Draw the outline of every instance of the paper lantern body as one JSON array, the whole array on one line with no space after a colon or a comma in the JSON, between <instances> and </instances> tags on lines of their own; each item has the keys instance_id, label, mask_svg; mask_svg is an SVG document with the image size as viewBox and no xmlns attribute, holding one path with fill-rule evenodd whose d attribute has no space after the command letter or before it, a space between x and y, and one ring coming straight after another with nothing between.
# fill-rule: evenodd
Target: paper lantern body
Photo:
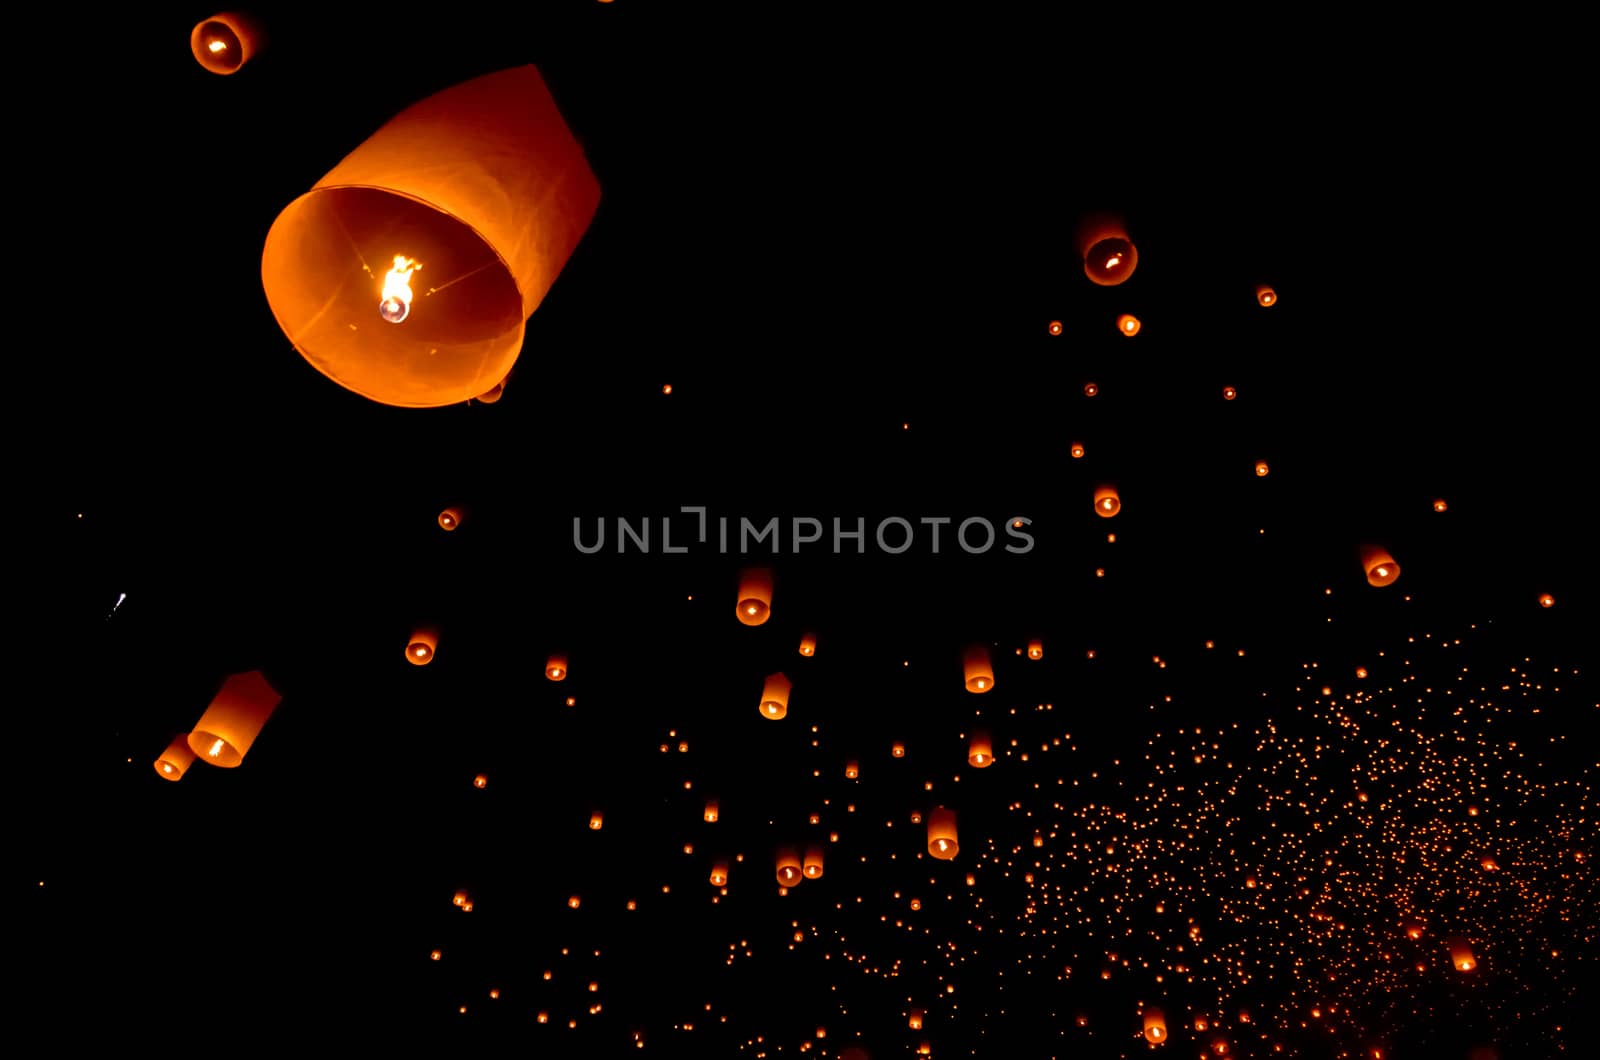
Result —
<instances>
[{"instance_id":1,"label":"paper lantern body","mask_svg":"<svg viewBox=\"0 0 1600 1060\"><path fill-rule=\"evenodd\" d=\"M762 716L770 720L781 720L786 716L789 694L792 685L785 675L778 673L765 678L760 707Z\"/></svg>"},{"instance_id":2,"label":"paper lantern body","mask_svg":"<svg viewBox=\"0 0 1600 1060\"><path fill-rule=\"evenodd\" d=\"M419 666L426 665L432 661L436 652L438 637L436 630L424 628L415 631L408 642L406 653L407 661Z\"/></svg>"},{"instance_id":3,"label":"paper lantern body","mask_svg":"<svg viewBox=\"0 0 1600 1060\"><path fill-rule=\"evenodd\" d=\"M1102 517L1107 518L1113 517L1120 512L1121 503L1119 494L1115 488L1109 485L1100 487L1095 491L1094 504L1096 513Z\"/></svg>"},{"instance_id":4,"label":"paper lantern body","mask_svg":"<svg viewBox=\"0 0 1600 1060\"><path fill-rule=\"evenodd\" d=\"M738 596L737 617L741 623L752 626L764 624L769 617L773 590L771 572L763 567L742 571Z\"/></svg>"},{"instance_id":5,"label":"paper lantern body","mask_svg":"<svg viewBox=\"0 0 1600 1060\"><path fill-rule=\"evenodd\" d=\"M965 686L969 692L982 694L990 691L994 686L994 674L987 647L980 644L968 647L964 652L963 663Z\"/></svg>"},{"instance_id":6,"label":"paper lantern body","mask_svg":"<svg viewBox=\"0 0 1600 1060\"><path fill-rule=\"evenodd\" d=\"M1138 252L1131 240L1121 219L1111 215L1101 214L1086 218L1079 226L1077 243L1087 277L1098 286L1116 286L1126 281L1134 272L1138 263Z\"/></svg>"},{"instance_id":7,"label":"paper lantern body","mask_svg":"<svg viewBox=\"0 0 1600 1060\"><path fill-rule=\"evenodd\" d=\"M1362 547L1361 554L1362 564L1370 585L1377 587L1383 587L1391 584L1399 577L1400 567L1384 549L1371 545Z\"/></svg>"},{"instance_id":8,"label":"paper lantern body","mask_svg":"<svg viewBox=\"0 0 1600 1060\"><path fill-rule=\"evenodd\" d=\"M944 808L938 808L931 811L928 816L928 849L931 856L945 860L953 859L959 851L955 812Z\"/></svg>"},{"instance_id":9,"label":"paper lantern body","mask_svg":"<svg viewBox=\"0 0 1600 1060\"><path fill-rule=\"evenodd\" d=\"M175 738L154 764L157 774L170 781L179 781L195 758L195 752L189 747L187 734L180 734Z\"/></svg>"},{"instance_id":10,"label":"paper lantern body","mask_svg":"<svg viewBox=\"0 0 1600 1060\"><path fill-rule=\"evenodd\" d=\"M446 531L453 531L460 526L465 517L465 510L461 507L455 506L442 510L437 519L439 527Z\"/></svg>"},{"instance_id":11,"label":"paper lantern body","mask_svg":"<svg viewBox=\"0 0 1600 1060\"><path fill-rule=\"evenodd\" d=\"M236 72L265 45L265 37L258 22L246 16L232 11L214 15L196 24L191 33L191 50L197 62L208 71L220 75L230 75Z\"/></svg>"},{"instance_id":12,"label":"paper lantern body","mask_svg":"<svg viewBox=\"0 0 1600 1060\"><path fill-rule=\"evenodd\" d=\"M1145 1010L1143 1016L1144 1036L1151 1044L1158 1044L1165 1041L1167 1037L1167 1031L1163 1012L1158 1008L1150 1008Z\"/></svg>"},{"instance_id":13,"label":"paper lantern body","mask_svg":"<svg viewBox=\"0 0 1600 1060\"><path fill-rule=\"evenodd\" d=\"M415 104L388 122L278 216L268 233L262 259L263 284L271 310L292 344L314 367L339 385L385 405L432 408L487 395L506 379L521 350L526 320L537 309L591 222L599 201L599 185L536 68L524 65L465 82ZM420 265L409 277L409 312L379 315L387 277L398 255Z\"/></svg>"},{"instance_id":14,"label":"paper lantern body","mask_svg":"<svg viewBox=\"0 0 1600 1060\"><path fill-rule=\"evenodd\" d=\"M269 685L259 670L229 676L188 737L186 742L196 757L210 764L230 768L239 766L266 721L281 700L281 696Z\"/></svg>"},{"instance_id":15,"label":"paper lantern body","mask_svg":"<svg viewBox=\"0 0 1600 1060\"><path fill-rule=\"evenodd\" d=\"M971 736L969 747L969 764L975 768L988 768L994 761L991 738L987 733L977 732Z\"/></svg>"}]
</instances>

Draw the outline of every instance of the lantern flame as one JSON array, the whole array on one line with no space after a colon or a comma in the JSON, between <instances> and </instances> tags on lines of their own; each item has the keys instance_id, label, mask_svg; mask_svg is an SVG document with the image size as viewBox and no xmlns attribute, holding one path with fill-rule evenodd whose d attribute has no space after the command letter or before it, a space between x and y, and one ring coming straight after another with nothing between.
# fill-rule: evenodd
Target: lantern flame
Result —
<instances>
[{"instance_id":1,"label":"lantern flame","mask_svg":"<svg viewBox=\"0 0 1600 1060\"><path fill-rule=\"evenodd\" d=\"M387 321L398 324L408 317L413 294L409 281L412 274L423 266L403 255L395 255L394 266L384 277L380 303L380 315Z\"/></svg>"},{"instance_id":2,"label":"lantern flame","mask_svg":"<svg viewBox=\"0 0 1600 1060\"><path fill-rule=\"evenodd\" d=\"M208 752L208 756L214 758L219 756L224 745L224 740L219 738L215 740Z\"/></svg>"},{"instance_id":3,"label":"lantern flame","mask_svg":"<svg viewBox=\"0 0 1600 1060\"><path fill-rule=\"evenodd\" d=\"M210 41L207 46L209 51L214 54L219 53L226 50L227 46L225 41L219 39Z\"/></svg>"}]
</instances>

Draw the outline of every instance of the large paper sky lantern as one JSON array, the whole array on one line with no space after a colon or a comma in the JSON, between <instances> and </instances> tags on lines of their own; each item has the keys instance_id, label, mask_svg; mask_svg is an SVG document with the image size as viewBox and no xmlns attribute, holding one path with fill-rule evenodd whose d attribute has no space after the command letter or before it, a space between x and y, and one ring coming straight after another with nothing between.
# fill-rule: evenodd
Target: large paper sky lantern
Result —
<instances>
[{"instance_id":1,"label":"large paper sky lantern","mask_svg":"<svg viewBox=\"0 0 1600 1060\"><path fill-rule=\"evenodd\" d=\"M1102 286L1116 286L1130 278L1138 263L1138 253L1121 218L1107 214L1099 214L1083 219L1078 228L1078 248L1084 263L1085 274L1094 284Z\"/></svg>"},{"instance_id":2,"label":"large paper sky lantern","mask_svg":"<svg viewBox=\"0 0 1600 1060\"><path fill-rule=\"evenodd\" d=\"M229 768L239 766L266 722L281 700L281 696L271 686L259 670L246 673L230 675L188 736L187 743L197 758L209 764Z\"/></svg>"},{"instance_id":3,"label":"large paper sky lantern","mask_svg":"<svg viewBox=\"0 0 1600 1060\"><path fill-rule=\"evenodd\" d=\"M599 204L599 185L537 69L525 65L465 82L413 105L389 121L279 215L267 235L262 262L263 284L271 310L292 344L319 371L345 388L385 405L437 407L488 395L505 380L522 349L526 321L538 307L584 234Z\"/></svg>"},{"instance_id":4,"label":"large paper sky lantern","mask_svg":"<svg viewBox=\"0 0 1600 1060\"><path fill-rule=\"evenodd\" d=\"M191 50L196 60L204 69L215 74L228 75L235 73L265 45L265 37L257 21L243 14L228 12L216 14L196 24L191 33Z\"/></svg>"}]
</instances>

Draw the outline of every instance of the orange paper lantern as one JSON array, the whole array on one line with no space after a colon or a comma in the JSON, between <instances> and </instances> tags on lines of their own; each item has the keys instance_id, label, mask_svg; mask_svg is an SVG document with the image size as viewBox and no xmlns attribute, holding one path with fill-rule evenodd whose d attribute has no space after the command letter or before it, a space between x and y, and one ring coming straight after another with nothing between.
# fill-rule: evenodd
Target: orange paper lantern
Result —
<instances>
[{"instance_id":1,"label":"orange paper lantern","mask_svg":"<svg viewBox=\"0 0 1600 1060\"><path fill-rule=\"evenodd\" d=\"M1078 232L1078 247L1084 263L1085 274L1093 283L1103 286L1114 286L1125 282L1134 272L1138 263L1138 252L1131 240L1121 219L1113 215L1099 214L1087 218L1080 224Z\"/></svg>"},{"instance_id":2,"label":"orange paper lantern","mask_svg":"<svg viewBox=\"0 0 1600 1060\"><path fill-rule=\"evenodd\" d=\"M1085 454L1085 446L1081 443L1072 443L1069 450L1071 457L1075 459L1081 459Z\"/></svg>"},{"instance_id":3,"label":"orange paper lantern","mask_svg":"<svg viewBox=\"0 0 1600 1060\"><path fill-rule=\"evenodd\" d=\"M986 732L975 732L970 739L968 764L976 768L986 768L992 764L994 759L991 738Z\"/></svg>"},{"instance_id":4,"label":"orange paper lantern","mask_svg":"<svg viewBox=\"0 0 1600 1060\"><path fill-rule=\"evenodd\" d=\"M1042 659L1043 653L1042 641L1038 639L1034 639L1029 642L1027 650L1027 657L1031 660L1038 660Z\"/></svg>"},{"instance_id":5,"label":"orange paper lantern","mask_svg":"<svg viewBox=\"0 0 1600 1060\"><path fill-rule=\"evenodd\" d=\"M1107 485L1096 489L1094 497L1094 505L1096 513L1102 517L1111 518L1120 512L1121 504L1119 494L1114 487Z\"/></svg>"},{"instance_id":6,"label":"orange paper lantern","mask_svg":"<svg viewBox=\"0 0 1600 1060\"><path fill-rule=\"evenodd\" d=\"M1120 333L1127 337L1131 337L1139 333L1142 325L1138 318L1130 314L1121 314L1117 320L1117 326Z\"/></svg>"},{"instance_id":7,"label":"orange paper lantern","mask_svg":"<svg viewBox=\"0 0 1600 1060\"><path fill-rule=\"evenodd\" d=\"M1370 585L1377 587L1383 587L1391 584L1399 577L1400 567L1385 550L1376 546L1368 545L1361 548L1361 558L1363 567Z\"/></svg>"},{"instance_id":8,"label":"orange paper lantern","mask_svg":"<svg viewBox=\"0 0 1600 1060\"><path fill-rule=\"evenodd\" d=\"M207 71L220 75L232 75L265 46L265 36L258 21L242 14L231 11L214 15L196 24L191 31L191 49L195 59Z\"/></svg>"},{"instance_id":9,"label":"orange paper lantern","mask_svg":"<svg viewBox=\"0 0 1600 1060\"><path fill-rule=\"evenodd\" d=\"M173 739L167 748L155 762L154 767L158 775L169 781L176 781L181 779L188 767L195 760L195 753L188 745L188 734L180 734Z\"/></svg>"},{"instance_id":10,"label":"orange paper lantern","mask_svg":"<svg viewBox=\"0 0 1600 1060\"><path fill-rule=\"evenodd\" d=\"M771 720L780 720L786 716L789 695L792 685L785 675L779 673L768 676L764 685L760 707L762 716Z\"/></svg>"},{"instance_id":11,"label":"orange paper lantern","mask_svg":"<svg viewBox=\"0 0 1600 1060\"><path fill-rule=\"evenodd\" d=\"M1167 1038L1167 1031L1164 1014L1160 1008L1146 1008L1143 1017L1144 1035L1148 1042L1155 1044L1163 1043Z\"/></svg>"},{"instance_id":12,"label":"orange paper lantern","mask_svg":"<svg viewBox=\"0 0 1600 1060\"><path fill-rule=\"evenodd\" d=\"M823 859L823 851L821 847L811 847L806 850L803 862L803 875L808 879L818 879L822 877L824 872Z\"/></svg>"},{"instance_id":13,"label":"orange paper lantern","mask_svg":"<svg viewBox=\"0 0 1600 1060\"><path fill-rule=\"evenodd\" d=\"M785 849L778 852L776 868L776 878L781 886L788 887L798 884L803 878L802 861L793 849Z\"/></svg>"},{"instance_id":14,"label":"orange paper lantern","mask_svg":"<svg viewBox=\"0 0 1600 1060\"><path fill-rule=\"evenodd\" d=\"M714 823L718 821L719 817L719 807L717 801L713 800L708 800L705 806L703 818L706 823Z\"/></svg>"},{"instance_id":15,"label":"orange paper lantern","mask_svg":"<svg viewBox=\"0 0 1600 1060\"><path fill-rule=\"evenodd\" d=\"M484 396L504 381L522 349L525 327L589 226L599 201L599 185L536 68L523 66L472 79L426 99L395 116L278 216L267 235L262 262L263 285L272 312L292 344L317 370L344 387L384 405L430 408Z\"/></svg>"},{"instance_id":16,"label":"orange paper lantern","mask_svg":"<svg viewBox=\"0 0 1600 1060\"><path fill-rule=\"evenodd\" d=\"M853 780L859 778L859 766L857 762L852 760L846 763L845 772L846 778Z\"/></svg>"},{"instance_id":17,"label":"orange paper lantern","mask_svg":"<svg viewBox=\"0 0 1600 1060\"><path fill-rule=\"evenodd\" d=\"M265 723L282 699L259 670L246 673L230 675L188 736L187 743L196 756L209 764L230 768L239 766Z\"/></svg>"},{"instance_id":18,"label":"orange paper lantern","mask_svg":"<svg viewBox=\"0 0 1600 1060\"><path fill-rule=\"evenodd\" d=\"M751 568L741 573L738 597L737 614L740 623L756 627L766 622L769 616L773 590L771 570L763 568Z\"/></svg>"},{"instance_id":19,"label":"orange paper lantern","mask_svg":"<svg viewBox=\"0 0 1600 1060\"><path fill-rule=\"evenodd\" d=\"M415 631L410 638L406 651L406 659L413 664L420 666L429 664L433 659L436 652L438 635L435 630L423 628Z\"/></svg>"},{"instance_id":20,"label":"orange paper lantern","mask_svg":"<svg viewBox=\"0 0 1600 1060\"><path fill-rule=\"evenodd\" d=\"M562 681L567 677L568 671L566 656L560 653L555 653L549 656L545 669L545 676L552 681Z\"/></svg>"},{"instance_id":21,"label":"orange paper lantern","mask_svg":"<svg viewBox=\"0 0 1600 1060\"><path fill-rule=\"evenodd\" d=\"M1258 303L1264 307L1269 307L1275 304L1278 296L1272 287L1265 285L1260 285L1257 289L1257 295Z\"/></svg>"},{"instance_id":22,"label":"orange paper lantern","mask_svg":"<svg viewBox=\"0 0 1600 1060\"><path fill-rule=\"evenodd\" d=\"M1457 971L1465 973L1476 969L1476 959L1470 944L1464 937L1454 937L1449 942L1449 947L1452 965Z\"/></svg>"},{"instance_id":23,"label":"orange paper lantern","mask_svg":"<svg viewBox=\"0 0 1600 1060\"><path fill-rule=\"evenodd\" d=\"M930 811L928 818L928 850L930 855L938 859L947 860L953 859L959 852L957 837L957 824L955 812L941 807Z\"/></svg>"},{"instance_id":24,"label":"orange paper lantern","mask_svg":"<svg viewBox=\"0 0 1600 1060\"><path fill-rule=\"evenodd\" d=\"M452 531L458 528L464 519L465 511L460 507L449 507L440 512L438 519L438 524L443 530Z\"/></svg>"},{"instance_id":25,"label":"orange paper lantern","mask_svg":"<svg viewBox=\"0 0 1600 1060\"><path fill-rule=\"evenodd\" d=\"M726 885L728 877L728 865L726 861L719 861L714 864L709 877L709 881L713 887L722 887Z\"/></svg>"},{"instance_id":26,"label":"orange paper lantern","mask_svg":"<svg viewBox=\"0 0 1600 1060\"><path fill-rule=\"evenodd\" d=\"M812 634L807 633L802 636L799 647L799 654L809 657L814 655L816 648L816 637Z\"/></svg>"},{"instance_id":27,"label":"orange paper lantern","mask_svg":"<svg viewBox=\"0 0 1600 1060\"><path fill-rule=\"evenodd\" d=\"M1547 593L1539 595L1539 603L1541 607L1546 608L1553 607L1555 600L1554 595Z\"/></svg>"},{"instance_id":28,"label":"orange paper lantern","mask_svg":"<svg viewBox=\"0 0 1600 1060\"><path fill-rule=\"evenodd\" d=\"M968 691L974 693L986 693L994 687L994 676L988 648L980 643L966 648L963 659L965 686Z\"/></svg>"}]
</instances>

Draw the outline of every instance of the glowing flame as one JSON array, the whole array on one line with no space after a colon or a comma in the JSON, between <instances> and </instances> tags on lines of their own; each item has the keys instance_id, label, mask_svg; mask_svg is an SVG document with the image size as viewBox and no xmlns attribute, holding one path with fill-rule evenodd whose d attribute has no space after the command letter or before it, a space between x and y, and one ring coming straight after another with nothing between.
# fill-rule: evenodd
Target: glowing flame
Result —
<instances>
[{"instance_id":1,"label":"glowing flame","mask_svg":"<svg viewBox=\"0 0 1600 1060\"><path fill-rule=\"evenodd\" d=\"M225 41L219 39L208 42L208 48L210 52L214 54L222 52L227 49L227 45Z\"/></svg>"},{"instance_id":2,"label":"glowing flame","mask_svg":"<svg viewBox=\"0 0 1600 1060\"><path fill-rule=\"evenodd\" d=\"M387 321L398 324L408 317L413 294L409 281L412 274L423 266L419 263L402 255L395 255L394 266L385 276L380 301L380 315Z\"/></svg>"},{"instance_id":3,"label":"glowing flame","mask_svg":"<svg viewBox=\"0 0 1600 1060\"><path fill-rule=\"evenodd\" d=\"M208 752L208 756L215 758L219 756L225 742L222 738L218 738L211 747Z\"/></svg>"}]
</instances>

